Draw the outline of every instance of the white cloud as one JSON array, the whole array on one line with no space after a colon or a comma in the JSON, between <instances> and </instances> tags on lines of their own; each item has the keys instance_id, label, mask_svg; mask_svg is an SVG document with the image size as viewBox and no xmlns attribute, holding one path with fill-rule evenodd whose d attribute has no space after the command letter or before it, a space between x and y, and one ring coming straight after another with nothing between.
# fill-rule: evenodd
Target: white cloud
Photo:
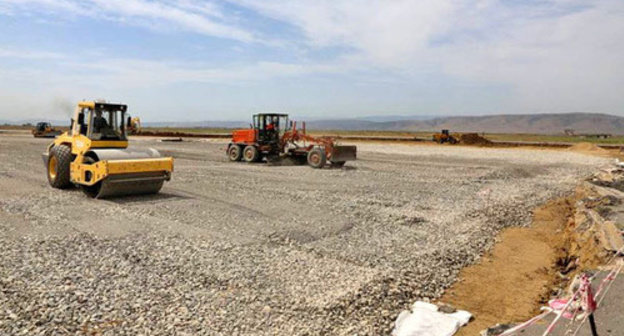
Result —
<instances>
[{"instance_id":1,"label":"white cloud","mask_svg":"<svg viewBox=\"0 0 624 336\"><path fill-rule=\"evenodd\" d=\"M466 0L382 1L321 0L317 1L291 0L285 3L278 0L239 0L233 1L270 17L298 27L306 38L306 43L313 48L332 46L349 48L348 57L359 62L361 66L399 73L415 79L422 77L422 73L438 73L450 80L473 82L477 85L497 85L507 89L509 106L500 106L500 111L547 111L600 110L608 112L621 112L624 102L621 92L624 75L624 32L624 2L617 0L582 1L578 0L558 0L534 2L506 2L495 0L470 1Z\"/></svg>"},{"instance_id":2,"label":"white cloud","mask_svg":"<svg viewBox=\"0 0 624 336\"><path fill-rule=\"evenodd\" d=\"M333 62L321 64L317 63L291 63L264 61L243 64L215 66L204 62L161 61L123 58L107 58L103 55L98 55L96 62L84 54L61 54L52 52L9 49L0 49L0 58L17 59L45 59L49 61L45 66L9 68L0 66L0 78L11 78L13 83L18 82L26 84L36 83L41 86L90 87L96 89L114 86L118 90L130 88L146 88L183 83L214 83L234 85L243 83L264 81L276 78L295 77L323 73L346 73L350 69L348 65Z\"/></svg>"},{"instance_id":3,"label":"white cloud","mask_svg":"<svg viewBox=\"0 0 624 336\"><path fill-rule=\"evenodd\" d=\"M0 57L48 58L69 69L97 71L103 83L113 83L118 90L186 82L235 84L251 81L264 81L276 78L299 77L304 80L315 74L335 74L343 76L365 73L367 83L382 83L392 91L392 80L400 78L403 86L412 85L414 94L430 81L447 82L441 88L442 92L423 97L427 104L410 99L415 110L443 110L452 113L601 111L622 114L624 99L620 89L624 86L624 37L624 2L620 0L550 0L528 2L493 0L370 0L230 0L228 7L214 1L184 0L84 0L0 0L0 12L16 15L18 10L47 12L51 10L102 19L102 15L130 24L145 24L160 30L175 29L244 42L264 41L262 47L270 50L268 57L245 42L231 49L247 53L245 64L224 59L220 64L184 63L180 60L114 59L99 58L95 64L85 55L73 55L68 59L51 52L0 49ZM0 76L14 76L52 84L57 80L70 88L84 82L83 78L46 69L4 69ZM279 21L296 28L294 34L272 31L271 20L263 21L260 27L266 36L260 38L253 21L231 7L244 7L259 16ZM497 92L482 95L497 98L476 107L474 89L489 90L493 87ZM265 42L285 35L292 37L284 43Z\"/></svg>"},{"instance_id":4,"label":"white cloud","mask_svg":"<svg viewBox=\"0 0 624 336\"><path fill-rule=\"evenodd\" d=\"M509 104L517 110L526 112L543 111L597 111L619 113L624 105L624 100L619 93L624 82L624 45L616 41L624 41L623 3L602 1L591 7L557 16L544 15L514 18L504 30L504 35L490 40L465 40L433 50L444 71L452 76L490 83L502 83L511 89ZM514 12L507 10L506 17L512 17Z\"/></svg>"},{"instance_id":5,"label":"white cloud","mask_svg":"<svg viewBox=\"0 0 624 336\"><path fill-rule=\"evenodd\" d=\"M0 47L0 58L28 59L59 59L64 58L64 55L59 53L53 52L23 49L10 48L4 47Z\"/></svg>"},{"instance_id":6,"label":"white cloud","mask_svg":"<svg viewBox=\"0 0 624 336\"><path fill-rule=\"evenodd\" d=\"M31 10L36 11L40 9L54 10L75 13L79 13L81 12L88 13L87 7L81 6L80 3L70 0L0 0L0 6L4 6L8 11L14 14L19 11L29 11Z\"/></svg>"},{"instance_id":7,"label":"white cloud","mask_svg":"<svg viewBox=\"0 0 624 336\"><path fill-rule=\"evenodd\" d=\"M217 6L211 3L204 3L188 0L183 0L175 2L163 1L131 0L88 0L84 1L72 0L0 0L0 6L4 6L5 11L15 12L20 11L37 11L45 13L49 10L65 12L78 16L84 15L98 19L106 18L125 22L130 24L138 20L147 20L148 25L164 30L169 28L180 29L200 34L246 42L253 42L257 40L253 33L222 21L226 19Z\"/></svg>"},{"instance_id":8,"label":"white cloud","mask_svg":"<svg viewBox=\"0 0 624 336\"><path fill-rule=\"evenodd\" d=\"M337 46L346 46L358 50L375 62L384 66L402 65L409 62L414 55L424 50L429 38L439 32L445 30L451 23L448 19L454 7L449 0L435 0L413 1L407 0L385 1L372 1L324 0L316 1L294 0L285 2L277 0L243 0L236 2L275 19L288 22L300 28L307 38L310 45L318 47Z\"/></svg>"},{"instance_id":9,"label":"white cloud","mask_svg":"<svg viewBox=\"0 0 624 336\"><path fill-rule=\"evenodd\" d=\"M179 8L198 14L200 14L221 19L225 19L227 15L223 11L220 7L213 3L204 1L190 0L177 0L176 2L172 3Z\"/></svg>"},{"instance_id":10,"label":"white cloud","mask_svg":"<svg viewBox=\"0 0 624 336\"><path fill-rule=\"evenodd\" d=\"M148 61L136 59L110 59L101 60L96 63L86 63L74 64L73 68L80 68L98 72L102 83L114 83L118 87L152 87L156 85L168 85L176 83L186 83L190 82L203 83L239 84L245 82L256 82L275 78L299 76L310 74L343 72L344 68L336 64L311 64L285 63L261 61L251 64L215 67L204 63L188 63L182 64L177 62L157 61Z\"/></svg>"},{"instance_id":11,"label":"white cloud","mask_svg":"<svg viewBox=\"0 0 624 336\"><path fill-rule=\"evenodd\" d=\"M160 2L137 0L91 0L98 8L106 12L132 18L134 17L143 18L148 18L155 21L160 20L175 24L187 30L208 35L227 38L245 42L250 42L255 39L251 33L239 28L219 23L212 19L218 12L212 7L195 4L191 7L191 3L182 3L183 7L172 6L164 2ZM208 11L209 15L205 15Z\"/></svg>"}]
</instances>

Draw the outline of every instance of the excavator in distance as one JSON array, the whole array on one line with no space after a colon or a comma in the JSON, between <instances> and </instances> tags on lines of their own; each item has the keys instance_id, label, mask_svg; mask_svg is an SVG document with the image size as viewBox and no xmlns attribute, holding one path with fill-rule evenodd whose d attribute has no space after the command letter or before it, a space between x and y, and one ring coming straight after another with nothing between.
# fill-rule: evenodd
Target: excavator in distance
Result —
<instances>
[{"instance_id":1,"label":"excavator in distance","mask_svg":"<svg viewBox=\"0 0 624 336\"><path fill-rule=\"evenodd\" d=\"M302 130L298 130L296 122L288 120L288 114L269 113L271 114L257 114L253 116L253 123L250 129L236 130L232 133L232 139L227 148L227 155L230 161L260 162L264 159L271 162L286 158L291 158L297 163L306 163L314 168L323 168L328 163L334 167L342 167L348 161L356 159L356 146L337 145L334 138L328 137L317 137L306 134L305 123L302 124Z\"/></svg>"},{"instance_id":2,"label":"excavator in distance","mask_svg":"<svg viewBox=\"0 0 624 336\"><path fill-rule=\"evenodd\" d=\"M448 129L444 129L439 133L434 133L432 137L432 140L437 143L441 144L446 143L455 144L459 143L459 140L457 136L451 135Z\"/></svg>"},{"instance_id":3,"label":"excavator in distance","mask_svg":"<svg viewBox=\"0 0 624 336\"><path fill-rule=\"evenodd\" d=\"M69 131L58 136L47 148L43 155L43 160L46 167L49 184L54 188L63 189L75 184L87 195L94 198L102 198L123 195L157 193L166 181L170 180L173 169L173 158L161 156L155 149L129 150L125 124L126 105L89 101L81 101L76 107Z\"/></svg>"}]
</instances>

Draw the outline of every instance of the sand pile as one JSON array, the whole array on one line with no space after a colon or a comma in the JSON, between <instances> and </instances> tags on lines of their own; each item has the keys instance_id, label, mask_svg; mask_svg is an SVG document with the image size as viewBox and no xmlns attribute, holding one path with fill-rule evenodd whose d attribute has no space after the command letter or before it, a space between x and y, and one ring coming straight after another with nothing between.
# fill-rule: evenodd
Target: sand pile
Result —
<instances>
[{"instance_id":1,"label":"sand pile","mask_svg":"<svg viewBox=\"0 0 624 336\"><path fill-rule=\"evenodd\" d=\"M570 151L574 151L577 152L595 154L606 154L608 151L602 148L601 148L595 144L586 142L582 142L574 145L567 149Z\"/></svg>"},{"instance_id":2,"label":"sand pile","mask_svg":"<svg viewBox=\"0 0 624 336\"><path fill-rule=\"evenodd\" d=\"M595 144L586 142L582 142L574 145L568 148L567 150L588 155L600 156L604 157L606 156L610 156L610 152L606 149L602 148Z\"/></svg>"},{"instance_id":3,"label":"sand pile","mask_svg":"<svg viewBox=\"0 0 624 336\"><path fill-rule=\"evenodd\" d=\"M481 136L476 133L466 133L461 135L459 140L461 144L474 145L481 145L485 146L494 144L491 141Z\"/></svg>"}]
</instances>

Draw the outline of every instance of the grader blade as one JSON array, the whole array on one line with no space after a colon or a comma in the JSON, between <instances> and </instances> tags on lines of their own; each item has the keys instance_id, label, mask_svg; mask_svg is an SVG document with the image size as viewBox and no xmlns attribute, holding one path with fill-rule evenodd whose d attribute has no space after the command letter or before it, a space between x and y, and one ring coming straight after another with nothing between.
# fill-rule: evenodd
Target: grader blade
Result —
<instances>
[{"instance_id":1,"label":"grader blade","mask_svg":"<svg viewBox=\"0 0 624 336\"><path fill-rule=\"evenodd\" d=\"M334 146L331 154L330 161L335 162L340 162L356 160L357 150L356 146L346 146L341 145L337 146Z\"/></svg>"}]
</instances>

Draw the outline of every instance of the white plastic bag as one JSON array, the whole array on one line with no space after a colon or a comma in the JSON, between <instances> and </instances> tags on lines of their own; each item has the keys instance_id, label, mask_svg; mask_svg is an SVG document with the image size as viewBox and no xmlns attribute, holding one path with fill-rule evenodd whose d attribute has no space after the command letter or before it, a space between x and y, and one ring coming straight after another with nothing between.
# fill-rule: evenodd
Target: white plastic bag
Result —
<instances>
[{"instance_id":1,"label":"white plastic bag","mask_svg":"<svg viewBox=\"0 0 624 336\"><path fill-rule=\"evenodd\" d=\"M395 327L392 333L393 336L452 336L458 331L460 327L466 324L470 320L471 316L470 312L460 310L450 314L446 314L438 311L438 307L436 305L420 301L416 301L412 306L412 311L404 311L400 313L395 322Z\"/></svg>"}]
</instances>

